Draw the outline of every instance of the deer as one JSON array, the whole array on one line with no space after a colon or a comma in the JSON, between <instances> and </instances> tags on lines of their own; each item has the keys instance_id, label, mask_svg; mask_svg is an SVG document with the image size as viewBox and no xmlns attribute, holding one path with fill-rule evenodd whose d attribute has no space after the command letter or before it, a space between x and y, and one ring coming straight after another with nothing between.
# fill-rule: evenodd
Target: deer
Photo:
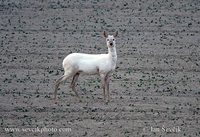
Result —
<instances>
[{"instance_id":1,"label":"deer","mask_svg":"<svg viewBox=\"0 0 200 137\"><path fill-rule=\"evenodd\" d=\"M57 81L56 79L54 94L54 99L56 102L57 98L57 92L60 84L70 77L72 77L72 81L71 82L70 87L75 94L79 101L81 102L80 96L78 94L75 88L76 84L77 81L80 74L91 75L98 75L100 76L103 92L103 96L105 103L111 102L110 101L109 84L111 75L113 71L114 71L116 67L117 57L116 46L116 42L115 37L117 37L118 33L118 31L115 32L114 35L110 35L105 31L104 30L103 35L106 40L106 44L108 49L108 53L106 54L94 54L76 53L72 53L66 56L63 61L62 63L64 70L64 75L62 75ZM106 96L107 93L107 98Z\"/></svg>"}]
</instances>

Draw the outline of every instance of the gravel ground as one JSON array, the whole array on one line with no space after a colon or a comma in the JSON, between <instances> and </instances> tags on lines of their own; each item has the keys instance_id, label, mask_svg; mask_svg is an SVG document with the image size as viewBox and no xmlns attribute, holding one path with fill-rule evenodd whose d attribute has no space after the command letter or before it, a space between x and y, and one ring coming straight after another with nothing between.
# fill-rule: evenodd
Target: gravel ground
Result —
<instances>
[{"instance_id":1,"label":"gravel ground","mask_svg":"<svg viewBox=\"0 0 200 137\"><path fill-rule=\"evenodd\" d=\"M55 136L91 136L100 137L104 136L121 137L153 137L157 136L164 137L200 137L200 72L199 68L200 62L200 2L196 0L126 0L82 0L78 1L66 0L0 0L0 57L0 137ZM102 34L104 30L112 33L118 30L120 35L116 38L118 58L117 67L111 78L110 89L112 99L109 104L104 104L100 81L97 76L81 76L77 85L78 92L81 96L83 102L78 102L74 94L69 87L70 80L66 81L65 85L60 86L58 97L59 99L58 104L54 104L53 99L53 88L56 80L63 74L62 61L66 55L73 52L94 53L107 53L107 48Z\"/></svg>"}]
</instances>

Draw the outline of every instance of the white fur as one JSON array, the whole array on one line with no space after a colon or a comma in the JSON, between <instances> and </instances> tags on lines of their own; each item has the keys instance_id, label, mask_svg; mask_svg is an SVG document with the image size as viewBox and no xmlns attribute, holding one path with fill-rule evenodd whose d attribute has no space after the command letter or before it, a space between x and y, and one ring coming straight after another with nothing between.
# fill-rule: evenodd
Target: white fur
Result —
<instances>
[{"instance_id":1,"label":"white fur","mask_svg":"<svg viewBox=\"0 0 200 137\"><path fill-rule=\"evenodd\" d=\"M104 31L104 36L106 37L106 41L108 49L108 53L106 54L92 54L76 53L68 54L63 61L63 66L65 73L61 78L57 80L56 84L55 93L55 100L56 98L57 90L60 83L68 78L73 76L73 79L71 85L74 92L75 90L76 95L79 97L75 89L75 82L77 81L79 74L83 73L84 74L88 74L90 75L97 74L101 76L102 83L103 87L104 97L105 100L105 87L108 93L108 98L110 98L109 95L109 77L111 72L115 69L117 60L116 46L115 39L113 35L107 35L106 31L105 33ZM114 34L117 36L118 33ZM112 42L112 46L111 44Z\"/></svg>"}]
</instances>

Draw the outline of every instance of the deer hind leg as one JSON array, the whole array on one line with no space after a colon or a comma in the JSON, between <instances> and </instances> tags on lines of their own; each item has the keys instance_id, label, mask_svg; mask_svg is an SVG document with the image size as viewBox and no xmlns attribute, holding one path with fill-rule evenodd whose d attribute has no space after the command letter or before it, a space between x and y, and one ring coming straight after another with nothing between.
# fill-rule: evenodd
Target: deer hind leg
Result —
<instances>
[{"instance_id":1,"label":"deer hind leg","mask_svg":"<svg viewBox=\"0 0 200 137\"><path fill-rule=\"evenodd\" d=\"M65 81L67 78L71 77L71 73L69 72L67 73L66 73L56 81L54 93L54 99L56 102L57 96L57 92L59 87L61 83Z\"/></svg>"},{"instance_id":2,"label":"deer hind leg","mask_svg":"<svg viewBox=\"0 0 200 137\"><path fill-rule=\"evenodd\" d=\"M73 77L73 79L70 86L75 93L77 97L79 100L80 101L81 101L80 97L77 92L75 88L76 84L77 81L80 74L81 73L76 73Z\"/></svg>"}]
</instances>

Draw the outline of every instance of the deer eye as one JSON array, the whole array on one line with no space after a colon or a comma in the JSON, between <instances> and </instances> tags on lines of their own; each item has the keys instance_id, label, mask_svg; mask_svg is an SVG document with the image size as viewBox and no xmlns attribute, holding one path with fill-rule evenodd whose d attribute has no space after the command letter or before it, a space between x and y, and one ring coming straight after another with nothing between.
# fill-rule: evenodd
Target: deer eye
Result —
<instances>
[{"instance_id":1,"label":"deer eye","mask_svg":"<svg viewBox=\"0 0 200 137\"><path fill-rule=\"evenodd\" d=\"M115 39L112 40L115 41Z\"/></svg>"},{"instance_id":2,"label":"deer eye","mask_svg":"<svg viewBox=\"0 0 200 137\"><path fill-rule=\"evenodd\" d=\"M109 41L109 39L106 40Z\"/></svg>"}]
</instances>

